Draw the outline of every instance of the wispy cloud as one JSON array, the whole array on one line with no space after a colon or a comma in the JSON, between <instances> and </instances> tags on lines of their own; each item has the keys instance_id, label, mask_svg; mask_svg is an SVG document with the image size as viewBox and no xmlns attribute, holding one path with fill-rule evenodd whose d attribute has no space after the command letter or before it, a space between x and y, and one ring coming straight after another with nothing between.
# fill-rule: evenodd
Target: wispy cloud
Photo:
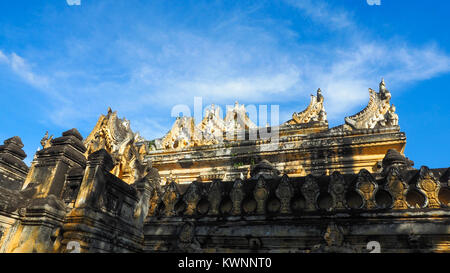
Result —
<instances>
[{"instance_id":1,"label":"wispy cloud","mask_svg":"<svg viewBox=\"0 0 450 273\"><path fill-rule=\"evenodd\" d=\"M45 89L49 87L48 77L43 76L39 75L33 72L31 66L21 57L14 52L9 56L5 55L1 50L0 52L0 63L4 63L8 65L14 73L15 73L20 77L26 82L31 85L35 87Z\"/></svg>"},{"instance_id":2,"label":"wispy cloud","mask_svg":"<svg viewBox=\"0 0 450 273\"><path fill-rule=\"evenodd\" d=\"M340 8L331 8L329 4L323 1L303 0L285 0L285 2L301 11L309 18L319 24L325 25L327 27L333 29L342 29L354 26L354 24L351 18L351 14L347 11Z\"/></svg>"},{"instance_id":3,"label":"wispy cloud","mask_svg":"<svg viewBox=\"0 0 450 273\"><path fill-rule=\"evenodd\" d=\"M394 42L382 43L377 42L369 43L355 40L353 47L349 47L346 51L340 49L333 52L334 60L328 67L316 66L312 63L310 67L312 73L307 73L310 80L321 86L325 94L327 110L331 119L342 119L341 114L350 114L355 110L355 106L361 107L368 101L368 88L377 89L377 81L384 77L387 82L388 88L395 93L416 82L428 79L450 71L450 56L433 45L419 48L403 44L398 44Z\"/></svg>"},{"instance_id":4,"label":"wispy cloud","mask_svg":"<svg viewBox=\"0 0 450 273\"><path fill-rule=\"evenodd\" d=\"M9 60L7 56L0 50L0 63L9 63Z\"/></svg>"},{"instance_id":5,"label":"wispy cloud","mask_svg":"<svg viewBox=\"0 0 450 273\"><path fill-rule=\"evenodd\" d=\"M305 54L303 60L306 66L302 66L301 74L304 75L304 81L310 85L316 85L322 87L326 99L325 103L328 111L328 118L334 121L343 119L342 114L350 115L358 107L363 107L368 99L368 88L376 88L376 81L383 77L386 79L388 86L394 93L416 82L428 79L450 72L450 55L435 44L424 45L420 46L408 44L397 37L378 40L366 29L356 23L351 12L335 6L331 7L327 2L304 0L306 1L286 0L285 2L297 9L317 24L324 26L331 31L336 31L336 36L345 37L347 41L343 44L336 44L331 41L327 44L320 44L316 45L322 52L312 50ZM324 58L327 62L321 62Z\"/></svg>"}]
</instances>

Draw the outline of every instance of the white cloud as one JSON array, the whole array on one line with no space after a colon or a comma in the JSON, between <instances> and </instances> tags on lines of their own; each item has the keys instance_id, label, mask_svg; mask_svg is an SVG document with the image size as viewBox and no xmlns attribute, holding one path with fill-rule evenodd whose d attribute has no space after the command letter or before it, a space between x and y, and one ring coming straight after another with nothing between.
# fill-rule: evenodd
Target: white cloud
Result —
<instances>
[{"instance_id":1,"label":"white cloud","mask_svg":"<svg viewBox=\"0 0 450 273\"><path fill-rule=\"evenodd\" d=\"M143 136L148 139L153 139L162 137L163 135L169 131L172 126L173 125L169 123L165 123L161 124L161 122L156 120L157 119L146 117L139 117L141 118L137 118L132 121L131 128L137 132L142 136Z\"/></svg>"},{"instance_id":2,"label":"white cloud","mask_svg":"<svg viewBox=\"0 0 450 273\"><path fill-rule=\"evenodd\" d=\"M450 71L450 56L433 46L428 46L421 48L417 48L405 45L400 45L392 43L384 44L377 43L367 44L363 42L358 42L358 47L341 54L336 54L336 59L328 71L324 71L316 74L315 80L321 83L325 91L327 109L329 113L329 118L333 119L344 113L351 114L349 111L358 106L364 105L368 100L368 87L378 90L377 82L384 76L388 88L393 92L394 100L396 94L406 86L419 81L428 79Z\"/></svg>"},{"instance_id":3,"label":"white cloud","mask_svg":"<svg viewBox=\"0 0 450 273\"><path fill-rule=\"evenodd\" d=\"M396 61L400 64L398 68L394 69L390 72L389 76L403 82L417 81L429 79L439 75L450 71L450 56L443 52L435 45L432 45L421 48L400 47L390 54L393 58L389 59L392 61ZM386 50L390 50L387 47Z\"/></svg>"},{"instance_id":4,"label":"white cloud","mask_svg":"<svg viewBox=\"0 0 450 273\"><path fill-rule=\"evenodd\" d=\"M24 80L29 84L35 87L44 89L48 87L48 78L44 76L39 75L33 72L29 64L21 57L15 53L12 53L9 57L0 50L0 62L6 63L10 67L12 71Z\"/></svg>"},{"instance_id":5,"label":"white cloud","mask_svg":"<svg viewBox=\"0 0 450 273\"><path fill-rule=\"evenodd\" d=\"M243 77L229 77L224 79L210 78L206 77L178 83L177 85L180 91L185 90L183 91L195 90L195 93L202 96L216 99L219 102L232 102L238 98L245 101L262 102L270 101L270 97L277 94L281 94L294 86L299 79L300 72L294 66L278 73L274 72L267 72L261 71L259 75Z\"/></svg>"},{"instance_id":6,"label":"white cloud","mask_svg":"<svg viewBox=\"0 0 450 273\"><path fill-rule=\"evenodd\" d=\"M5 54L4 56L4 54L0 49L0 62L7 63L9 63L9 60Z\"/></svg>"},{"instance_id":7,"label":"white cloud","mask_svg":"<svg viewBox=\"0 0 450 273\"><path fill-rule=\"evenodd\" d=\"M313 20L317 23L322 24L332 29L341 29L353 26L353 23L351 19L351 15L346 11L335 7L332 9L328 3L322 1L314 0L285 0L285 2L301 11L308 17Z\"/></svg>"},{"instance_id":8,"label":"white cloud","mask_svg":"<svg viewBox=\"0 0 450 273\"><path fill-rule=\"evenodd\" d=\"M71 6L74 5L81 5L81 0L66 0L67 4Z\"/></svg>"},{"instance_id":9,"label":"white cloud","mask_svg":"<svg viewBox=\"0 0 450 273\"><path fill-rule=\"evenodd\" d=\"M345 115L350 115L366 105L369 96L367 91L369 87L377 90L379 81L383 76L395 99L395 93L418 81L429 79L450 71L450 55L433 44L424 46L413 46L399 39L391 39L377 40L372 37L369 32L357 24L353 19L351 13L338 7L333 7L322 1L304 1L286 0L285 2L296 8L318 24L324 25L341 37L346 37L346 44L333 44L315 45L319 48L320 54L312 50L305 57L301 72L304 76L304 80L311 88L315 85L321 87L325 97L325 103L328 114L328 119L342 121ZM328 60L323 63L322 59Z\"/></svg>"},{"instance_id":10,"label":"white cloud","mask_svg":"<svg viewBox=\"0 0 450 273\"><path fill-rule=\"evenodd\" d=\"M30 67L25 61L22 57L18 56L16 53L12 53L11 57L10 58L10 63L12 70L25 80L27 82L32 85L37 87L44 88L48 86L48 80L46 77L38 75L33 72Z\"/></svg>"}]
</instances>

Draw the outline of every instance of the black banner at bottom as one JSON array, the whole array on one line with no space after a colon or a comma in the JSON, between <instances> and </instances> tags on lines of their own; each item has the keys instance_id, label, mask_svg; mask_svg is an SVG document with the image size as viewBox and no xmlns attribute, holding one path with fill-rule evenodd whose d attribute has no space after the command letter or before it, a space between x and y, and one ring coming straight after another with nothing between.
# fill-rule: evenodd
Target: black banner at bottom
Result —
<instances>
[{"instance_id":1,"label":"black banner at bottom","mask_svg":"<svg viewBox=\"0 0 450 273\"><path fill-rule=\"evenodd\" d=\"M119 254L0 254L0 260L3 266L11 264L13 268L19 266L22 270L28 266L32 269L45 264L45 271L61 271L60 263L64 264L64 271L89 271L98 269L103 271L107 268L117 269L121 272L125 268L129 268L132 272L136 267L143 268L147 272L163 271L163 273L176 272L281 272L286 269L291 271L310 270L333 270L359 271L368 269L375 270L388 270L416 268L419 264L432 264L438 268L449 263L450 254L292 254L268 254L264 253L240 254L188 254L179 253Z\"/></svg>"}]
</instances>

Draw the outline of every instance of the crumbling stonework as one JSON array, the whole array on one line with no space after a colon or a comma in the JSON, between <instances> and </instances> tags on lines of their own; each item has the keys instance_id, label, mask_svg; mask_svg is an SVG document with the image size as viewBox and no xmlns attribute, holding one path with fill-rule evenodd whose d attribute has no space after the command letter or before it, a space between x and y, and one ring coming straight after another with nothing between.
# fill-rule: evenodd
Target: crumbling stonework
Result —
<instances>
[{"instance_id":1,"label":"crumbling stonework","mask_svg":"<svg viewBox=\"0 0 450 273\"><path fill-rule=\"evenodd\" d=\"M114 166L112 158L103 148L93 153L86 159L84 146L81 136L75 128L64 133L61 137L52 140L49 147L38 151L22 188L14 190L0 187L0 226L2 231L0 240L0 252L69 252L75 249L81 252L141 252L143 243L143 224L148 212L151 194L161 186L157 172L151 171L143 178L129 185L109 172Z\"/></svg>"},{"instance_id":2,"label":"crumbling stonework","mask_svg":"<svg viewBox=\"0 0 450 273\"><path fill-rule=\"evenodd\" d=\"M85 140L75 128L56 138L46 136L42 141L43 149L37 152L29 169L24 162L23 145L19 137L8 138L0 148L0 252L195 252L258 253L281 252L316 253L406 252L450 252L450 169L413 168L414 163L402 154L407 139L398 126L398 119L383 81L378 93L372 91L369 106L356 115L349 117L343 125L329 129L320 91L312 98L307 110L293 114L293 119L279 126L280 139L226 139L222 142L217 130L240 127L245 134L256 129L245 114L245 107L237 105L227 113L225 120L217 119L214 108L197 127L190 119L177 119L178 123L191 124L189 131L176 127L163 138L165 145L151 151L130 128L129 122L111 111L101 116L93 131ZM181 146L174 147L174 139L188 141ZM196 141L190 131L202 133Z\"/></svg>"}]
</instances>

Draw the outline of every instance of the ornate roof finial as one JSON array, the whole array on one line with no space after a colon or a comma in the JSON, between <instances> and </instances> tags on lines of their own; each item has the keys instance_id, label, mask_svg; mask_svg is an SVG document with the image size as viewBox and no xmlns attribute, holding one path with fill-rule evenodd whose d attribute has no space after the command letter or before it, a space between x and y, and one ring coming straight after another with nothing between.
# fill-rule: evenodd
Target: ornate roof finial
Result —
<instances>
[{"instance_id":1,"label":"ornate roof finial","mask_svg":"<svg viewBox=\"0 0 450 273\"><path fill-rule=\"evenodd\" d=\"M50 138L47 130L44 136L41 140L40 143L44 149L49 147L51 146L51 142L53 138L53 135L50 136Z\"/></svg>"},{"instance_id":2,"label":"ornate roof finial","mask_svg":"<svg viewBox=\"0 0 450 273\"><path fill-rule=\"evenodd\" d=\"M317 93L317 100L320 101L318 102L323 101L323 96L321 92L321 90L322 89L318 88Z\"/></svg>"},{"instance_id":3,"label":"ornate roof finial","mask_svg":"<svg viewBox=\"0 0 450 273\"><path fill-rule=\"evenodd\" d=\"M291 119L284 124L292 125L299 124L304 124L312 122L319 122L324 124L328 123L326 119L326 113L323 104L324 98L319 87L317 91L317 96L311 95L311 99L310 103L306 109L298 113L294 112Z\"/></svg>"},{"instance_id":4,"label":"ornate roof finial","mask_svg":"<svg viewBox=\"0 0 450 273\"><path fill-rule=\"evenodd\" d=\"M384 79L383 77L382 79L379 86L380 92L382 92L383 90L383 93L386 89Z\"/></svg>"},{"instance_id":5,"label":"ornate roof finial","mask_svg":"<svg viewBox=\"0 0 450 273\"><path fill-rule=\"evenodd\" d=\"M369 102L367 106L362 110L356 114L352 116L345 118L346 125L353 129L372 129L376 127L386 127L397 126L398 120L398 116L394 112L395 107L391 108L390 101L391 96L390 91L386 89L383 77L379 85L379 91L378 93L373 90L369 87Z\"/></svg>"}]
</instances>

